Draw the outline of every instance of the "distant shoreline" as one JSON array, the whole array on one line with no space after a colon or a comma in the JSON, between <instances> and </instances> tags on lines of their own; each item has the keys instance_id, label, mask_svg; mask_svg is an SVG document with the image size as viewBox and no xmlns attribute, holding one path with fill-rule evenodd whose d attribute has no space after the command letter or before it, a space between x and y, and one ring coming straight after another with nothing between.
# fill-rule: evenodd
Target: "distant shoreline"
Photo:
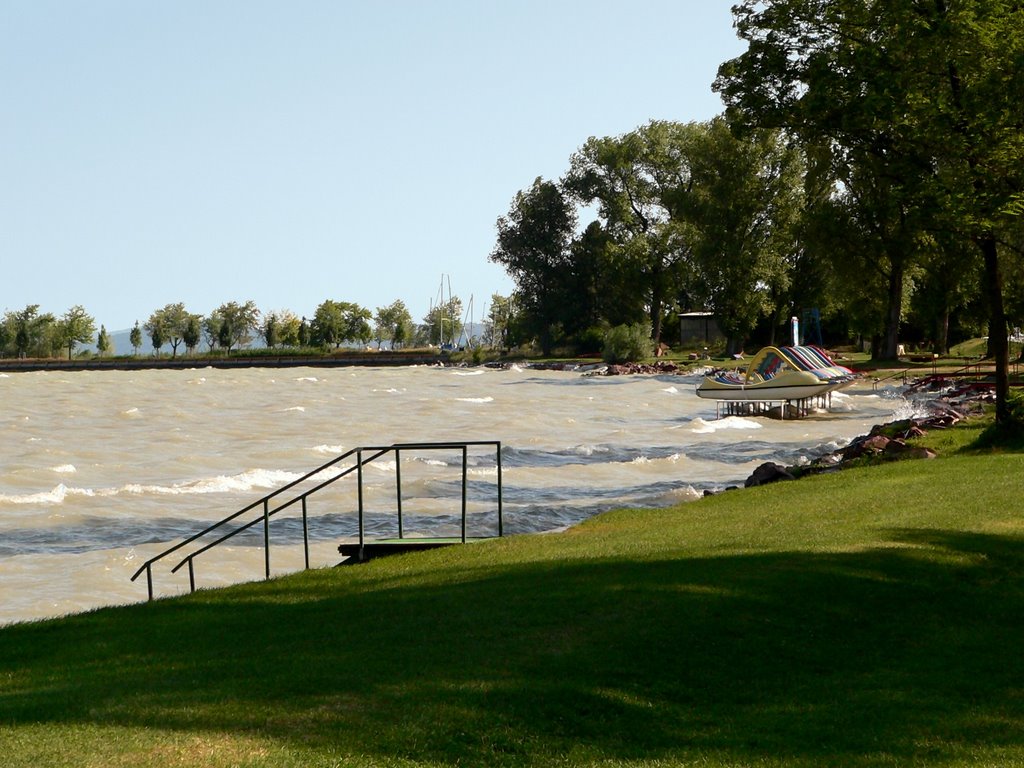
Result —
<instances>
[{"instance_id":1,"label":"distant shoreline","mask_svg":"<svg viewBox=\"0 0 1024 768\"><path fill-rule=\"evenodd\" d=\"M215 358L159 358L155 357L69 360L47 359L10 359L0 360L0 372L70 371L127 371L157 369L177 370L203 368L263 368L379 366L443 365L448 362L447 354L374 352L365 354L350 354L334 356L276 356L264 355Z\"/></svg>"}]
</instances>

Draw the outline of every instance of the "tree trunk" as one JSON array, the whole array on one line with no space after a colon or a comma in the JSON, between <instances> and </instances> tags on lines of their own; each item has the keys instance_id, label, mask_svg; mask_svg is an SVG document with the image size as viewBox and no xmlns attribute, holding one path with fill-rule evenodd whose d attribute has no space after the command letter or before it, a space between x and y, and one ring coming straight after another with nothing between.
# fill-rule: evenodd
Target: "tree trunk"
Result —
<instances>
[{"instance_id":1,"label":"tree trunk","mask_svg":"<svg viewBox=\"0 0 1024 768\"><path fill-rule=\"evenodd\" d=\"M900 323L902 311L904 268L902 258L897 259L891 259L891 268L889 276L887 314L883 348L881 350L882 359L892 360L897 358L897 353Z\"/></svg>"},{"instance_id":2,"label":"tree trunk","mask_svg":"<svg viewBox=\"0 0 1024 768\"><path fill-rule=\"evenodd\" d=\"M950 314L949 303L946 302L940 315L936 323L936 335L933 348L933 352L943 355L948 354L949 348L949 322Z\"/></svg>"},{"instance_id":3,"label":"tree trunk","mask_svg":"<svg viewBox=\"0 0 1024 768\"><path fill-rule=\"evenodd\" d=\"M989 347L995 360L996 412L995 416L997 424L1004 424L1008 421L1009 415L1007 399L1009 386L1008 375L1009 350L1005 312L1003 303L1002 280L998 260L997 245L993 233L986 233L976 240L982 252L984 259L985 284L984 288L989 307Z\"/></svg>"},{"instance_id":4,"label":"tree trunk","mask_svg":"<svg viewBox=\"0 0 1024 768\"><path fill-rule=\"evenodd\" d=\"M660 265L656 265L652 277L652 294L650 311L651 329L651 337L655 344L659 344L662 328L662 307L664 302L663 271L660 267Z\"/></svg>"}]
</instances>

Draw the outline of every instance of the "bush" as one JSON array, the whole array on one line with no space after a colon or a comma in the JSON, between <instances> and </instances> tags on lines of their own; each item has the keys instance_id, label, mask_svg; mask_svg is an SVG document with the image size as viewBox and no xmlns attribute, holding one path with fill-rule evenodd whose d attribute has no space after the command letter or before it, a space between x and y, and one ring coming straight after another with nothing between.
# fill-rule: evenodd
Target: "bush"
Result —
<instances>
[{"instance_id":1,"label":"bush","mask_svg":"<svg viewBox=\"0 0 1024 768\"><path fill-rule=\"evenodd\" d=\"M609 363L617 363L634 362L648 358L653 355L653 343L650 337L650 325L643 323L629 325L621 325L613 327L606 333L604 341L603 360Z\"/></svg>"},{"instance_id":2,"label":"bush","mask_svg":"<svg viewBox=\"0 0 1024 768\"><path fill-rule=\"evenodd\" d=\"M585 354L602 352L609 327L606 323L589 327L579 335L577 347L579 352Z\"/></svg>"}]
</instances>

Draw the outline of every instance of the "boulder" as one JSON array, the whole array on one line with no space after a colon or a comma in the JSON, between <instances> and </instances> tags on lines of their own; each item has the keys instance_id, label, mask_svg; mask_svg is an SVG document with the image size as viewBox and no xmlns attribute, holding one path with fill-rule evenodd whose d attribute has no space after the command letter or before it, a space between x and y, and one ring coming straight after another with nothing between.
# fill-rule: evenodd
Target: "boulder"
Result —
<instances>
[{"instance_id":1,"label":"boulder","mask_svg":"<svg viewBox=\"0 0 1024 768\"><path fill-rule=\"evenodd\" d=\"M744 487L753 487L767 484L781 480L791 480L795 479L792 473L783 466L773 462L766 462L755 469L745 482Z\"/></svg>"},{"instance_id":2,"label":"boulder","mask_svg":"<svg viewBox=\"0 0 1024 768\"><path fill-rule=\"evenodd\" d=\"M909 445L902 440L894 439L888 444L884 452L887 457L899 459L910 458L918 459L925 458L933 458L936 456L935 452L922 446Z\"/></svg>"},{"instance_id":3,"label":"boulder","mask_svg":"<svg viewBox=\"0 0 1024 768\"><path fill-rule=\"evenodd\" d=\"M855 459L865 455L875 455L884 452L890 441L890 439L880 434L875 434L862 439L858 439L842 450L843 459L848 460Z\"/></svg>"}]
</instances>

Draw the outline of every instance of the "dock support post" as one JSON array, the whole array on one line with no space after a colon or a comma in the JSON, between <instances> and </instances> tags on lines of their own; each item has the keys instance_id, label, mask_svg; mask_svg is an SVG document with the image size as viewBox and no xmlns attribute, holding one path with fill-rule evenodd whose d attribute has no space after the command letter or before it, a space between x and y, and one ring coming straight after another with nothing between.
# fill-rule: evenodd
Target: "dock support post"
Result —
<instances>
[{"instance_id":1,"label":"dock support post","mask_svg":"<svg viewBox=\"0 0 1024 768\"><path fill-rule=\"evenodd\" d=\"M461 535L462 543L466 543L467 525L467 478L468 476L467 461L468 449L464 444L462 447L462 497L461 520Z\"/></svg>"},{"instance_id":2,"label":"dock support post","mask_svg":"<svg viewBox=\"0 0 1024 768\"><path fill-rule=\"evenodd\" d=\"M265 558L265 579L270 580L270 552L269 529L269 500L264 499L263 505L264 519L264 536Z\"/></svg>"},{"instance_id":3,"label":"dock support post","mask_svg":"<svg viewBox=\"0 0 1024 768\"><path fill-rule=\"evenodd\" d=\"M360 448L357 452L357 477L358 499L358 523L359 545L359 560L363 561L364 535L364 508L362 451Z\"/></svg>"},{"instance_id":4,"label":"dock support post","mask_svg":"<svg viewBox=\"0 0 1024 768\"><path fill-rule=\"evenodd\" d=\"M402 497L401 474L401 467L400 448L395 447L396 477L396 492L398 523L398 535L399 539L404 538Z\"/></svg>"},{"instance_id":5,"label":"dock support post","mask_svg":"<svg viewBox=\"0 0 1024 768\"><path fill-rule=\"evenodd\" d=\"M303 535L305 569L310 570L309 546L308 525L307 497L303 495L301 503L302 509Z\"/></svg>"},{"instance_id":6,"label":"dock support post","mask_svg":"<svg viewBox=\"0 0 1024 768\"><path fill-rule=\"evenodd\" d=\"M501 448L501 444L499 441L496 445L497 484L498 502L498 537L503 536L503 518L502 495L502 471Z\"/></svg>"}]
</instances>

